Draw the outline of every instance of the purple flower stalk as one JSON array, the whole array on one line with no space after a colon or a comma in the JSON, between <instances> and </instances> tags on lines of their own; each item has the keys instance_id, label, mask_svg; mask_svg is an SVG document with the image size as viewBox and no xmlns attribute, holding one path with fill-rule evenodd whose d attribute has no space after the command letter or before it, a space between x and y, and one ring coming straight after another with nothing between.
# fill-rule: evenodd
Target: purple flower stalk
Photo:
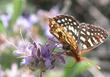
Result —
<instances>
[{"instance_id":1,"label":"purple flower stalk","mask_svg":"<svg viewBox=\"0 0 110 77\"><path fill-rule=\"evenodd\" d=\"M34 69L32 68L36 69L34 68L39 68L41 72L43 72L47 70L47 69L51 69L54 68L56 60L57 61L62 61L64 64L65 62L62 52L55 52L56 47L57 48L61 48L59 47L59 43L57 41L53 41L53 38L50 38L46 44L44 45L39 44L35 42L31 43L21 47L17 50L15 51L18 56L22 58L23 58L21 63L25 65L27 65L31 68Z\"/></svg>"}]
</instances>

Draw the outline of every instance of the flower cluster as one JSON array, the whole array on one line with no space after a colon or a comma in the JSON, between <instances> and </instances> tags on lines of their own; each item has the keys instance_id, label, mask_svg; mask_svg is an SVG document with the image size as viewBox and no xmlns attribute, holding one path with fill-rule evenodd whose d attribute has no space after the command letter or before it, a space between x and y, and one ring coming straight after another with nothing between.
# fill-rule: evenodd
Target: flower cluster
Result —
<instances>
[{"instance_id":1,"label":"flower cluster","mask_svg":"<svg viewBox=\"0 0 110 77\"><path fill-rule=\"evenodd\" d=\"M19 48L17 48L19 49L15 51L17 55L21 57L22 59L23 57L22 62L22 64L27 65L32 69L35 68L33 69L38 68L39 68L41 72L42 71L43 72L47 70L47 69L51 69L54 68L56 60L57 61L63 61L61 62L65 63L64 57L62 53L63 52L55 52L56 47L57 48L60 48L59 43L55 41L52 41L52 39L49 39L48 42L47 41L45 45L38 44L40 43L32 42L34 43L29 43Z\"/></svg>"}]
</instances>

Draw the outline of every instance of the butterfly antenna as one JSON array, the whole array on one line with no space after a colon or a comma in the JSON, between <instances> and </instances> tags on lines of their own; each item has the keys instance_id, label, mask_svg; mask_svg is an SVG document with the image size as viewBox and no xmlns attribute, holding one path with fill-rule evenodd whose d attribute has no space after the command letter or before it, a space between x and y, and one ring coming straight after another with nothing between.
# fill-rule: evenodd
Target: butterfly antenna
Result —
<instances>
[{"instance_id":1,"label":"butterfly antenna","mask_svg":"<svg viewBox=\"0 0 110 77\"><path fill-rule=\"evenodd\" d=\"M26 41L24 40L21 28L20 29L20 35L24 44L26 45Z\"/></svg>"},{"instance_id":2,"label":"butterfly antenna","mask_svg":"<svg viewBox=\"0 0 110 77\"><path fill-rule=\"evenodd\" d=\"M33 42L35 42L33 38L32 39L32 34L29 35L30 37L31 42L35 43ZM31 33L32 33L32 32L31 31Z\"/></svg>"}]
</instances>

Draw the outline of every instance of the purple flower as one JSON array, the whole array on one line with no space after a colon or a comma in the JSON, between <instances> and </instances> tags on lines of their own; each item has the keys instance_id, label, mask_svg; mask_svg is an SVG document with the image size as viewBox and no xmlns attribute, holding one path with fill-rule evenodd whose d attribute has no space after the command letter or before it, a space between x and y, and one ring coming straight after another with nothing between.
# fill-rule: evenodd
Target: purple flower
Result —
<instances>
[{"instance_id":1,"label":"purple flower","mask_svg":"<svg viewBox=\"0 0 110 77\"><path fill-rule=\"evenodd\" d=\"M47 69L52 69L54 66L55 61L59 61L65 63L65 61L62 53L60 52L55 52L55 49L58 48L59 42L51 40L54 38L52 38L47 41L45 45L41 45L41 44L35 42L31 43L29 43L21 47L17 50L15 51L17 55L21 57L22 58L23 58L21 63L27 65L29 65L29 67L34 68L40 68L41 71L45 71Z\"/></svg>"}]
</instances>

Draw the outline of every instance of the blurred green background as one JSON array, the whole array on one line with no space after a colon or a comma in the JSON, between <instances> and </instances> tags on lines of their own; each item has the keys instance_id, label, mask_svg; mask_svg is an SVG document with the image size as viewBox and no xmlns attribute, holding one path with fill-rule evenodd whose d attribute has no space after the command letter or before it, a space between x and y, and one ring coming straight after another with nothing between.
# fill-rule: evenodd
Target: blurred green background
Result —
<instances>
[{"instance_id":1,"label":"blurred green background","mask_svg":"<svg viewBox=\"0 0 110 77\"><path fill-rule=\"evenodd\" d=\"M23 41L21 36L20 33L20 29L21 31L24 39L30 41L32 41L32 39L39 42L43 44L46 42L47 37L51 37L51 35L49 32L48 22L48 18L51 17L62 14L67 15L71 15L75 17L79 22L91 23L92 24L99 25L104 28L108 31L110 31L110 0L0 0L0 77L36 77L38 72L39 71L26 71L25 69L21 69L20 63L21 61L21 59L17 57L13 54L13 51L16 49L15 46L18 46L22 44L21 42ZM86 55L85 56L89 58L91 61L95 61L93 62L93 66L90 64L89 66L87 62L81 63L75 63L73 59L70 57L66 57L66 64L57 64L55 69L50 70L45 73L44 77L57 77L55 76L62 77L110 77L110 40L108 39L101 45L91 52ZM101 70L99 71L95 68L95 64L99 64L99 65L101 68Z\"/></svg>"}]
</instances>

